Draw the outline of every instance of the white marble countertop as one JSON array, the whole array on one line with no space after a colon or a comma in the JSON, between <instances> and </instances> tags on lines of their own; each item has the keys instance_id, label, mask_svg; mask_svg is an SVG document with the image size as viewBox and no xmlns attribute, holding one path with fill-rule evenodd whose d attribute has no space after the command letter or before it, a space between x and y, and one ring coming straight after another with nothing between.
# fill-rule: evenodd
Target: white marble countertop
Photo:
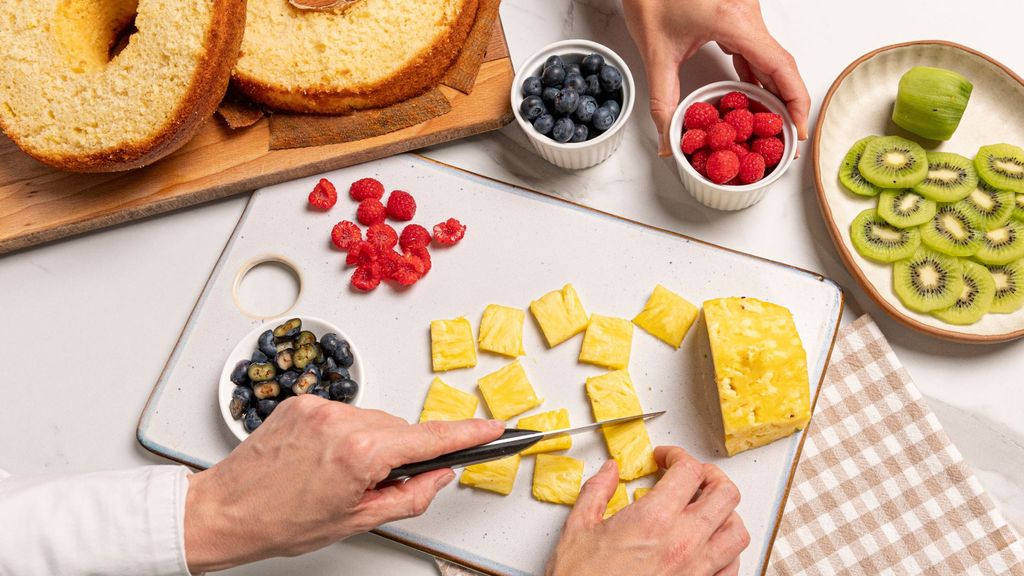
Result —
<instances>
[{"instance_id":1,"label":"white marble countertop","mask_svg":"<svg viewBox=\"0 0 1024 576\"><path fill-rule=\"evenodd\" d=\"M0 465L12 473L63 472L122 468L162 462L137 445L134 434L137 417L247 200L240 197L0 257L0 344L5 394L0 410ZM739 213L723 213L700 207L681 187L671 160L656 158L655 132L642 105L637 105L622 148L603 165L580 172L561 171L536 157L515 124L495 133L426 150L428 156L479 173L573 199L594 207L737 249L825 273L847 288L847 321L865 311L873 314L946 430L1018 533L1024 530L1024 341L994 346L955 345L920 336L885 317L844 270L823 225L815 197L809 159L798 161L761 204ZM1024 5L1015 0L986 0L971 7L985 13L985 27L967 23L961 4L865 0L860 3L768 1L763 8L770 29L797 58L815 104L812 114L834 78L851 60L879 46L913 39L940 38L966 44L1024 72L1018 32ZM638 102L646 102L642 64L624 28L618 0L504 0L501 11L513 62L521 62L540 46L562 38L590 38L610 46L626 59L641 85ZM233 574L436 574L436 568L423 556L374 536L363 536L298 559L265 562L229 572ZM735 77L726 59L711 45L701 50L683 69L683 94L709 81Z\"/></svg>"}]
</instances>

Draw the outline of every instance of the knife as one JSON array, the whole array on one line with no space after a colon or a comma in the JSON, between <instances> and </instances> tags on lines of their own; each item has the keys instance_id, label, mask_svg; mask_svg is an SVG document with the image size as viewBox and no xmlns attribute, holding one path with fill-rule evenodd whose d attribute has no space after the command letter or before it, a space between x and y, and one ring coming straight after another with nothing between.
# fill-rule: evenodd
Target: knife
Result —
<instances>
[{"instance_id":1,"label":"knife","mask_svg":"<svg viewBox=\"0 0 1024 576\"><path fill-rule=\"evenodd\" d=\"M404 465L394 469L383 482L392 482L442 468L456 468L496 460L516 454L532 446L545 439L599 429L604 426L619 424L636 420L646 420L662 415L665 411L654 412L617 418L580 426L549 431L542 431L514 428L506 429L498 439L485 444L453 452L428 460Z\"/></svg>"}]
</instances>

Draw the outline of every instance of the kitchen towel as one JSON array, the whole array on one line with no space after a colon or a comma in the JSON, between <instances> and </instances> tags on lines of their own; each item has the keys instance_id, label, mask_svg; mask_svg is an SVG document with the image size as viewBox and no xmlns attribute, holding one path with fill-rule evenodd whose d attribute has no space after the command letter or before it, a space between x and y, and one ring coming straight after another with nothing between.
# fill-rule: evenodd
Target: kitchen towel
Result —
<instances>
[{"instance_id":1,"label":"kitchen towel","mask_svg":"<svg viewBox=\"0 0 1024 576\"><path fill-rule=\"evenodd\" d=\"M939 575L1024 575L1024 545L996 508L945 433L874 322L866 315L840 331L817 403L765 574L783 576L848 574ZM442 576L463 576L472 574L459 567L438 559Z\"/></svg>"}]
</instances>

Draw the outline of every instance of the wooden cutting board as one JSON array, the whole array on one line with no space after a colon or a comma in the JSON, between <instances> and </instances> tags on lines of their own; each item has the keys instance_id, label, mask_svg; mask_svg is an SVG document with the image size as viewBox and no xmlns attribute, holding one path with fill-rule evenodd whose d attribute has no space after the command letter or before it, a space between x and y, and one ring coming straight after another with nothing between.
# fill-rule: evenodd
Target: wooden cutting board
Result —
<instances>
[{"instance_id":1,"label":"wooden cutting board","mask_svg":"<svg viewBox=\"0 0 1024 576\"><path fill-rule=\"evenodd\" d=\"M11 141L0 133L0 254L89 231L174 210L320 172L331 170L500 128L513 119L508 94L514 73L500 19L473 89L468 95L443 85L439 87L453 107L450 112L417 125L377 137L342 144L269 151L269 120L264 118L249 128L232 131L218 118L211 118L189 144L170 156L144 169L115 174L75 174L54 170L21 152Z\"/></svg>"}]
</instances>

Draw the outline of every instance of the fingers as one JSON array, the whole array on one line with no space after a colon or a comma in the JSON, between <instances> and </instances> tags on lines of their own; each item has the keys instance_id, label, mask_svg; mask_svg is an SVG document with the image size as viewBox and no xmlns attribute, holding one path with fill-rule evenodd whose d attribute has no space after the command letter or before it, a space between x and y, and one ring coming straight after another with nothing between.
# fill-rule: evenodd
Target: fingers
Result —
<instances>
[{"instance_id":1,"label":"fingers","mask_svg":"<svg viewBox=\"0 0 1024 576\"><path fill-rule=\"evenodd\" d=\"M740 81L758 85L760 84L750 67L750 65L743 56L736 54L732 56L733 65Z\"/></svg>"},{"instance_id":2,"label":"fingers","mask_svg":"<svg viewBox=\"0 0 1024 576\"><path fill-rule=\"evenodd\" d=\"M705 548L708 562L714 570L719 570L718 574L738 574L739 555L750 544L750 536L740 516L733 512L717 531L712 535Z\"/></svg>"},{"instance_id":3,"label":"fingers","mask_svg":"<svg viewBox=\"0 0 1024 576\"><path fill-rule=\"evenodd\" d=\"M455 477L455 473L450 469L441 469L418 475L403 483L390 485L367 493L361 505L362 509L363 526L368 530L388 522L422 515L441 489L448 485Z\"/></svg>"},{"instance_id":4,"label":"fingers","mask_svg":"<svg viewBox=\"0 0 1024 576\"><path fill-rule=\"evenodd\" d=\"M810 98L805 84L798 70L795 59L765 30L760 33L745 37L739 41L735 51L748 63L750 69L767 89L778 95L784 103L797 128L798 138L803 141L808 136L807 123L810 106Z\"/></svg>"},{"instance_id":5,"label":"fingers","mask_svg":"<svg viewBox=\"0 0 1024 576\"><path fill-rule=\"evenodd\" d=\"M668 156L672 152L668 141L669 127L673 113L680 100L679 61L664 54L660 55L654 54L647 60L647 76L650 89L650 113L659 135L659 156Z\"/></svg>"},{"instance_id":6,"label":"fingers","mask_svg":"<svg viewBox=\"0 0 1024 576\"><path fill-rule=\"evenodd\" d=\"M599 472L592 477L584 484L566 524L578 523L584 526L590 526L601 522L609 501L617 488L619 478L618 467L614 460L607 460Z\"/></svg>"},{"instance_id":7,"label":"fingers","mask_svg":"<svg viewBox=\"0 0 1024 576\"><path fill-rule=\"evenodd\" d=\"M666 470L663 476L643 499L647 506L666 509L674 513L682 511L704 481L704 470L703 465L681 448L673 446L658 446L653 453L658 466Z\"/></svg>"},{"instance_id":8,"label":"fingers","mask_svg":"<svg viewBox=\"0 0 1024 576\"><path fill-rule=\"evenodd\" d=\"M700 496L692 503L686 507L686 513L695 530L704 538L710 538L733 514L740 500L740 494L738 489L735 485L717 466L704 464L704 480L701 486Z\"/></svg>"},{"instance_id":9,"label":"fingers","mask_svg":"<svg viewBox=\"0 0 1024 576\"><path fill-rule=\"evenodd\" d=\"M427 460L455 451L486 443L498 438L504 430L504 423L496 420L473 419L453 422L433 421L396 428L389 432L387 445L381 447L381 453L386 463L392 468L405 464Z\"/></svg>"}]
</instances>

